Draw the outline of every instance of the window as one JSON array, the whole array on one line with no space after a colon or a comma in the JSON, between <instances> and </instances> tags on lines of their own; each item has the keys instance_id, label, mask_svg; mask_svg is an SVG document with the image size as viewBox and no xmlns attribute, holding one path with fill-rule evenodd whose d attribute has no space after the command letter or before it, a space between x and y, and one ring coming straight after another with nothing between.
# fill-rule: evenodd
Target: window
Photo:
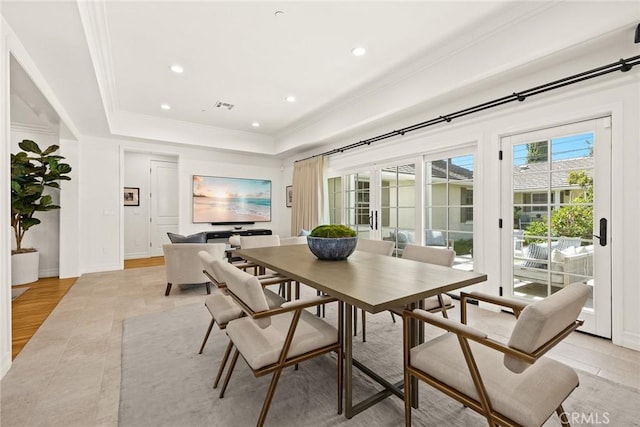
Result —
<instances>
[{"instance_id":1,"label":"window","mask_svg":"<svg viewBox=\"0 0 640 427\"><path fill-rule=\"evenodd\" d=\"M465 155L456 157L427 160L425 164L424 209L424 221L425 245L430 246L440 246L456 250L456 259L455 264L457 268L473 270L473 197L474 175L474 155Z\"/></svg>"},{"instance_id":2,"label":"window","mask_svg":"<svg viewBox=\"0 0 640 427\"><path fill-rule=\"evenodd\" d=\"M467 205L469 206L462 207L460 213L462 223L463 222L473 222L473 188L461 188L461 195L460 199L461 199L463 205Z\"/></svg>"}]
</instances>

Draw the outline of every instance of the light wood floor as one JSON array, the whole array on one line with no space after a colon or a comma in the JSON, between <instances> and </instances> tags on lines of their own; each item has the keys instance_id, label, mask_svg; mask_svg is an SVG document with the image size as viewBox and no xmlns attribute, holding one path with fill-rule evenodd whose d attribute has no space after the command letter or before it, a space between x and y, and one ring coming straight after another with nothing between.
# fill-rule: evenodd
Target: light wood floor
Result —
<instances>
[{"instance_id":1,"label":"light wood floor","mask_svg":"<svg viewBox=\"0 0 640 427\"><path fill-rule=\"evenodd\" d=\"M16 357L76 281L77 278L60 279L56 277L40 278L37 282L13 287L13 289L28 288L24 293L12 301L12 360ZM164 258L161 256L148 258L125 260L124 269L164 265Z\"/></svg>"}]
</instances>

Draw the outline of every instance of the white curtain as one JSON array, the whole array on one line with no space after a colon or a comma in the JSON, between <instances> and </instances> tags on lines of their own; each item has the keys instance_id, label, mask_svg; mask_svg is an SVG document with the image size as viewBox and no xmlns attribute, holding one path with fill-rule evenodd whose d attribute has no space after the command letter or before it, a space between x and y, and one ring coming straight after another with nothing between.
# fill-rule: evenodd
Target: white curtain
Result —
<instances>
[{"instance_id":1,"label":"white curtain","mask_svg":"<svg viewBox=\"0 0 640 427\"><path fill-rule=\"evenodd\" d=\"M292 185L293 185L293 195L291 221L291 235L296 236L302 229L306 230L310 230L319 225L323 217L324 203L324 179L325 161L324 156L319 156L296 162L294 165Z\"/></svg>"}]
</instances>

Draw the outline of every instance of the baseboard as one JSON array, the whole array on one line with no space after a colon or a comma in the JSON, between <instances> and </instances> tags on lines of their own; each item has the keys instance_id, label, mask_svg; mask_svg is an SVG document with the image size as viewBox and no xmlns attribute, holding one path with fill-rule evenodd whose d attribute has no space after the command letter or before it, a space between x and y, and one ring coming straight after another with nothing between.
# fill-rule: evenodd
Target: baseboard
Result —
<instances>
[{"instance_id":1,"label":"baseboard","mask_svg":"<svg viewBox=\"0 0 640 427\"><path fill-rule=\"evenodd\" d=\"M129 253L124 255L124 258L125 260L134 259L149 258L151 255L150 256L149 252L140 252L136 253Z\"/></svg>"},{"instance_id":2,"label":"baseboard","mask_svg":"<svg viewBox=\"0 0 640 427\"><path fill-rule=\"evenodd\" d=\"M122 266L118 264L111 264L113 265L92 266L85 268L85 270L81 273L84 274L89 273L93 273L109 271L122 270Z\"/></svg>"},{"instance_id":3,"label":"baseboard","mask_svg":"<svg viewBox=\"0 0 640 427\"><path fill-rule=\"evenodd\" d=\"M0 379L2 379L6 373L7 373L11 366L12 362L12 356L11 351L9 351L2 355L2 356L0 360Z\"/></svg>"},{"instance_id":4,"label":"baseboard","mask_svg":"<svg viewBox=\"0 0 640 427\"><path fill-rule=\"evenodd\" d=\"M640 351L640 334L628 332L624 332L622 336L622 346L636 351Z\"/></svg>"},{"instance_id":5,"label":"baseboard","mask_svg":"<svg viewBox=\"0 0 640 427\"><path fill-rule=\"evenodd\" d=\"M59 277L59 269L57 268L52 268L48 269L43 269L38 271L39 278L58 277Z\"/></svg>"}]
</instances>

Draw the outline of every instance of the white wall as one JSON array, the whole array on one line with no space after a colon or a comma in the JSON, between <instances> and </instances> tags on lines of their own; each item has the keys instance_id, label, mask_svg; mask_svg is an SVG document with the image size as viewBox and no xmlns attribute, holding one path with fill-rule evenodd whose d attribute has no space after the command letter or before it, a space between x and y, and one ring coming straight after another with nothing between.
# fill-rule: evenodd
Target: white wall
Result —
<instances>
[{"instance_id":1,"label":"white wall","mask_svg":"<svg viewBox=\"0 0 640 427\"><path fill-rule=\"evenodd\" d=\"M80 173L82 166L80 163L79 152L80 147L78 141L65 139L60 139L60 154L65 157L65 161L73 168L69 175L72 179L69 181L62 181L60 184L60 218L59 275L60 278L80 277L80 248L79 244L82 219L80 215L80 201L78 197L81 188Z\"/></svg>"},{"instance_id":2,"label":"white wall","mask_svg":"<svg viewBox=\"0 0 640 427\"><path fill-rule=\"evenodd\" d=\"M179 200L179 233L186 234L215 229L229 229L229 225L212 227L206 224L193 224L191 220L192 174L268 179L272 181L272 222L258 222L246 228L267 228L283 236L289 236L290 210L285 207L285 186L291 182L286 181L280 167L281 160L266 157L231 153L190 147L180 147L158 143L145 143L123 140L108 140L87 137L80 140L80 162L82 166L79 179L82 183L79 194L81 223L80 251L81 255L80 269L82 273L120 269L125 255L124 231L126 214L122 202L122 188L125 184L125 159L133 152L144 152L167 156L176 156L178 160Z\"/></svg>"}]
</instances>

